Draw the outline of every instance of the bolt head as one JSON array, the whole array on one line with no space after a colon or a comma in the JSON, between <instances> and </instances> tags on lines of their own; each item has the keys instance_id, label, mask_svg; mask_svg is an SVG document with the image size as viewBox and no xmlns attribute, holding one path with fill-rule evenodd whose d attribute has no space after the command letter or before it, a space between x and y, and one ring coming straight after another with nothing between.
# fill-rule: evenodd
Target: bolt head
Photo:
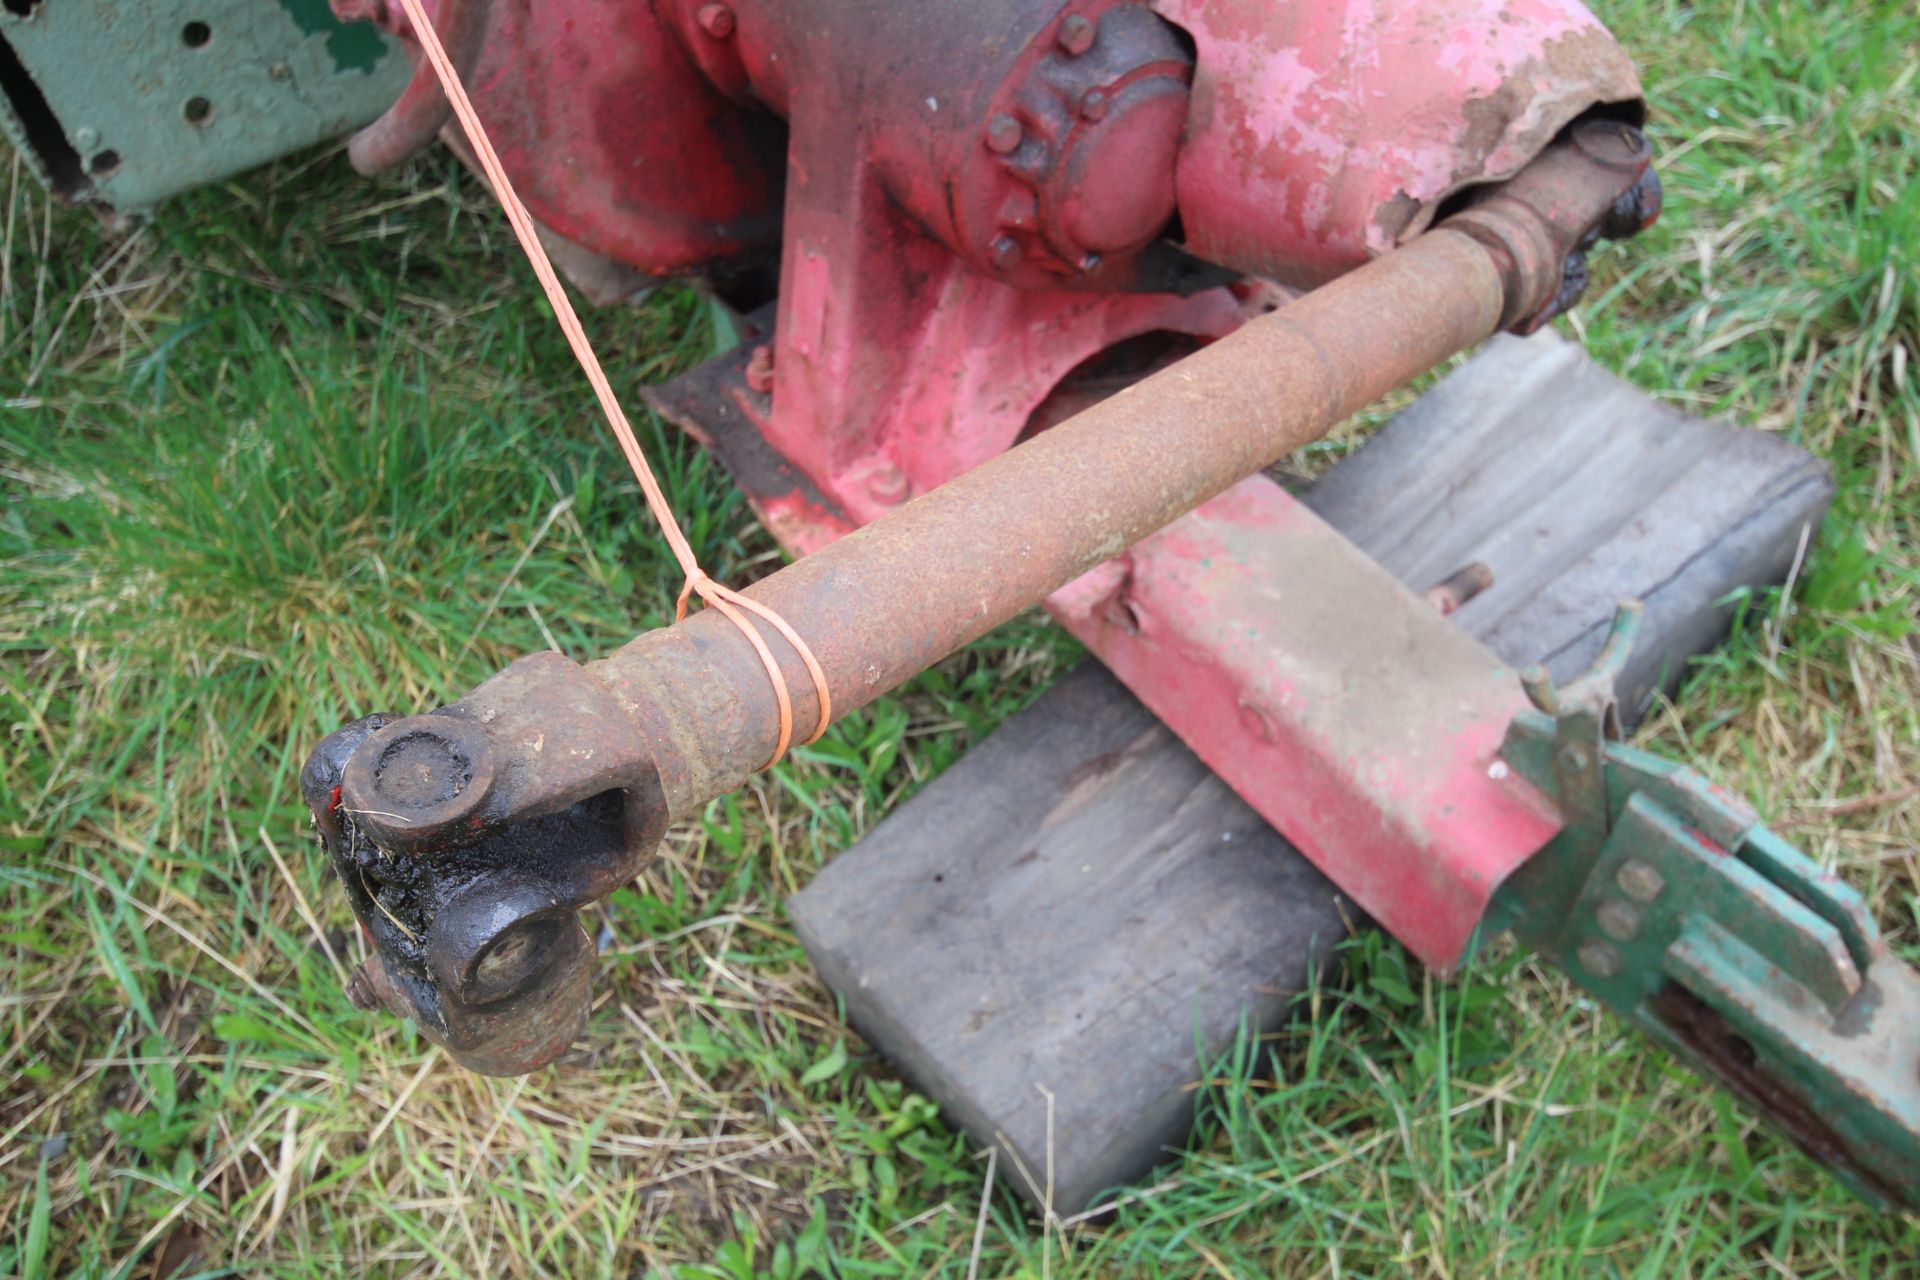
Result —
<instances>
[{"instance_id":1,"label":"bolt head","mask_svg":"<svg viewBox=\"0 0 1920 1280\"><path fill-rule=\"evenodd\" d=\"M1616 899L1609 899L1601 904L1596 913L1596 921L1601 931L1615 940L1623 943L1632 940L1639 932L1642 920L1641 911L1629 903Z\"/></svg>"},{"instance_id":2,"label":"bolt head","mask_svg":"<svg viewBox=\"0 0 1920 1280\"><path fill-rule=\"evenodd\" d=\"M1261 742L1269 744L1275 743L1280 738L1280 729L1277 719L1268 708L1243 697L1238 704L1238 717L1243 730Z\"/></svg>"},{"instance_id":3,"label":"bolt head","mask_svg":"<svg viewBox=\"0 0 1920 1280\"><path fill-rule=\"evenodd\" d=\"M754 349L749 358L744 374L744 379L751 390L763 394L771 393L774 385L775 371L773 350L771 344L762 344Z\"/></svg>"},{"instance_id":4,"label":"bolt head","mask_svg":"<svg viewBox=\"0 0 1920 1280\"><path fill-rule=\"evenodd\" d=\"M1616 874L1616 883L1627 896L1641 903L1653 903L1665 889L1664 879L1656 869L1647 863L1638 859L1629 859L1621 866Z\"/></svg>"},{"instance_id":5,"label":"bolt head","mask_svg":"<svg viewBox=\"0 0 1920 1280\"><path fill-rule=\"evenodd\" d=\"M1579 946L1577 959L1582 968L1594 976L1603 979L1610 979L1618 974L1620 967L1620 957L1613 946L1597 940L1591 940Z\"/></svg>"},{"instance_id":6,"label":"bolt head","mask_svg":"<svg viewBox=\"0 0 1920 1280\"><path fill-rule=\"evenodd\" d=\"M1110 105L1110 98L1103 90L1096 88L1087 91L1080 99L1079 110L1082 118L1090 122L1096 122L1104 118Z\"/></svg>"},{"instance_id":7,"label":"bolt head","mask_svg":"<svg viewBox=\"0 0 1920 1280\"><path fill-rule=\"evenodd\" d=\"M87 126L81 126L75 130L73 141L75 148L81 151L88 151L97 146L100 140L97 129Z\"/></svg>"},{"instance_id":8,"label":"bolt head","mask_svg":"<svg viewBox=\"0 0 1920 1280\"><path fill-rule=\"evenodd\" d=\"M1023 258L1024 252L1019 242L1011 236L1002 235L993 242L990 251L990 260L995 268L1002 271L1010 270L1019 265Z\"/></svg>"},{"instance_id":9,"label":"bolt head","mask_svg":"<svg viewBox=\"0 0 1920 1280\"><path fill-rule=\"evenodd\" d=\"M1108 625L1130 636L1139 635L1141 628L1140 616L1137 609L1121 592L1110 599L1101 607L1101 618Z\"/></svg>"},{"instance_id":10,"label":"bolt head","mask_svg":"<svg viewBox=\"0 0 1920 1280\"><path fill-rule=\"evenodd\" d=\"M719 3L709 3L701 6L697 14L697 20L702 30L710 37L716 39L724 39L730 36L735 28L735 15L729 6Z\"/></svg>"},{"instance_id":11,"label":"bolt head","mask_svg":"<svg viewBox=\"0 0 1920 1280\"><path fill-rule=\"evenodd\" d=\"M1011 153L1018 148L1022 140L1023 131L1019 121L1011 115L1003 113L992 117L988 123L985 136L986 146L995 153L1003 155Z\"/></svg>"},{"instance_id":12,"label":"bolt head","mask_svg":"<svg viewBox=\"0 0 1920 1280\"><path fill-rule=\"evenodd\" d=\"M889 460L878 465L869 477L866 487L870 496L883 505L897 505L908 496L910 485L907 477L898 465Z\"/></svg>"},{"instance_id":13,"label":"bolt head","mask_svg":"<svg viewBox=\"0 0 1920 1280\"><path fill-rule=\"evenodd\" d=\"M1072 14L1063 21L1059 30L1058 42L1063 51L1072 56L1076 56L1086 53L1094 42L1096 32L1094 23L1083 14Z\"/></svg>"}]
</instances>

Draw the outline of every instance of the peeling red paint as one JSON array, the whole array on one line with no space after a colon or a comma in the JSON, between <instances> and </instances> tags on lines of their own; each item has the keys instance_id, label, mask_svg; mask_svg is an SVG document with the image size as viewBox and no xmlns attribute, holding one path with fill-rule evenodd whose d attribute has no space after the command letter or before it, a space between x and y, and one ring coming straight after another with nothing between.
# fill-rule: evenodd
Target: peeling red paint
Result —
<instances>
[{"instance_id":1,"label":"peeling red paint","mask_svg":"<svg viewBox=\"0 0 1920 1280\"><path fill-rule=\"evenodd\" d=\"M1155 10L1191 33L1199 51L1188 132L1177 161L1178 200L1189 246L1202 257L1303 287L1314 287L1424 230L1445 198L1466 186L1508 178L1575 117L1599 103L1637 104L1641 88L1632 64L1590 12L1571 0L1338 0L1332 3L1274 4L1266 0L1155 0Z\"/></svg>"},{"instance_id":2,"label":"peeling red paint","mask_svg":"<svg viewBox=\"0 0 1920 1280\"><path fill-rule=\"evenodd\" d=\"M1126 602L1142 622L1134 631L1110 621L1116 574L1106 565L1052 595L1047 607L1259 812L1422 960L1445 972L1460 962L1497 886L1560 829L1552 804L1512 774L1495 779L1491 770L1512 719L1528 705L1516 677L1272 482L1254 476L1138 545L1128 555Z\"/></svg>"}]
</instances>

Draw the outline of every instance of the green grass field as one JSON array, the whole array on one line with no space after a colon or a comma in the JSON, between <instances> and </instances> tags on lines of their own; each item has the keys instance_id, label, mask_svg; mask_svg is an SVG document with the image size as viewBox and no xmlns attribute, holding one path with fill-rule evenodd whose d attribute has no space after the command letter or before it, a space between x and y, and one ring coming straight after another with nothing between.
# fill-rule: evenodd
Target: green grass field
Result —
<instances>
[{"instance_id":1,"label":"green grass field","mask_svg":"<svg viewBox=\"0 0 1920 1280\"><path fill-rule=\"evenodd\" d=\"M176 202L130 239L53 206L9 155L0 233L0 850L0 1274L27 1276L857 1276L1920 1275L1920 1225L1868 1211L1804 1158L1526 957L1498 948L1456 985L1437 984L1378 936L1350 947L1349 978L1292 1034L1201 1065L1200 1131L1144 1194L1097 1224L1034 1221L973 1151L846 1029L784 922L781 899L1075 660L1073 645L1038 619L1011 626L862 713L671 838L645 883L608 903L598 1011L576 1056L521 1080L475 1078L394 1020L354 1013L340 991L361 942L308 832L294 777L310 745L348 717L452 699L518 654L551 646L587 658L668 617L677 579L500 217L444 153L369 184L332 148ZM1749 795L1812 855L1866 891L1896 948L1920 954L1920 18L1908 0L1606 0L1597 7L1644 63L1669 195L1666 219L1639 244L1609 253L1575 329L1603 364L1671 402L1785 434L1832 460L1840 498L1790 597L1770 594L1644 737ZM658 427L642 431L706 564L737 582L777 557L712 462ZM588 320L610 368L629 388L688 366L713 348L705 304L680 291Z\"/></svg>"}]
</instances>

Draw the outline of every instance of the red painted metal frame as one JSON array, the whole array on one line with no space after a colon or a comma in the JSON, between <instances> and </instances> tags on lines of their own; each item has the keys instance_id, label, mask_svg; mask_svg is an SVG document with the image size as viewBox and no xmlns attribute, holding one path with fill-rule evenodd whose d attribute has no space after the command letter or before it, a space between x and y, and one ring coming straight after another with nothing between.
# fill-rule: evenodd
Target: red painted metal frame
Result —
<instances>
[{"instance_id":1,"label":"red painted metal frame","mask_svg":"<svg viewBox=\"0 0 1920 1280\"><path fill-rule=\"evenodd\" d=\"M493 3L471 81L477 105L526 204L546 228L586 253L656 276L705 272L781 256L777 324L694 408L660 395L703 438L727 420L764 465L728 461L780 542L803 555L1010 447L1085 362L1148 334L1215 340L1242 323L1244 293L1224 287L1234 272L1315 287L1418 234L1463 187L1509 177L1580 113L1599 107L1637 118L1639 85L1631 64L1589 12L1572 0L1151 0L993 0L928 6L840 0L557 0L535 6ZM1431 964L1454 964L1498 881L1550 835L1550 821L1486 772L1520 696L1510 680L1488 680L1456 699L1363 719L1371 746L1340 725L1356 703L1336 662L1346 644L1313 651L1307 617L1350 626L1353 588L1331 580L1315 598L1273 600L1262 557L1306 547L1349 564L1352 552L1269 486L1250 483L1056 598L1054 608L1243 795ZM438 0L436 25L472 21L477 0Z\"/></svg>"},{"instance_id":2,"label":"red painted metal frame","mask_svg":"<svg viewBox=\"0 0 1920 1280\"><path fill-rule=\"evenodd\" d=\"M1462 959L1498 885L1560 830L1558 811L1503 763L1498 755L1514 717L1530 706L1517 676L1269 479L1256 475L1050 597L1047 607L1260 814L1427 964L1447 973Z\"/></svg>"},{"instance_id":3,"label":"red painted metal frame","mask_svg":"<svg viewBox=\"0 0 1920 1280\"><path fill-rule=\"evenodd\" d=\"M771 112L743 107L700 69L649 0L568 0L562 3L493 3L489 0L422 0L439 32L462 31L481 13L487 30L477 53L462 58L462 76L519 195L542 226L596 255L657 276L692 276L765 257L779 244L785 167L785 128ZM448 114L430 71L423 64L399 104L354 140L354 161L366 170L388 167L408 154L385 140L401 136L424 143L413 119ZM400 6L380 0L330 0L342 19L371 18L417 53Z\"/></svg>"}]
</instances>

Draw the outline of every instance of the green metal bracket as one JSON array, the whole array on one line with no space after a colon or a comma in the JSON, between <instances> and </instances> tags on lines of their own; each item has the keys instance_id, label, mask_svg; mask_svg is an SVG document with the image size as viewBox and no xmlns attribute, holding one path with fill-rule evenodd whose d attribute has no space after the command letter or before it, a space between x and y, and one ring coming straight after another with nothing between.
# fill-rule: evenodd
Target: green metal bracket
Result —
<instances>
[{"instance_id":1,"label":"green metal bracket","mask_svg":"<svg viewBox=\"0 0 1920 1280\"><path fill-rule=\"evenodd\" d=\"M1751 810L1692 771L1610 740L1612 672L1631 648L1638 606L1624 606L1599 666L1573 686L1556 691L1539 671L1524 677L1540 710L1515 719L1503 751L1512 767L1559 803L1567 824L1561 834L1510 878L1496 899L1494 920L1555 960L1583 988L1737 1095L1865 1198L1884 1207L1920 1210L1920 974L1887 951L1860 896L1760 824Z\"/></svg>"},{"instance_id":2,"label":"green metal bracket","mask_svg":"<svg viewBox=\"0 0 1920 1280\"><path fill-rule=\"evenodd\" d=\"M374 118L397 98L413 72L407 58L371 25L338 23L325 0L10 0L0 7L0 133L13 143L44 183L63 197L129 213L143 213L161 200L342 134Z\"/></svg>"}]
</instances>

